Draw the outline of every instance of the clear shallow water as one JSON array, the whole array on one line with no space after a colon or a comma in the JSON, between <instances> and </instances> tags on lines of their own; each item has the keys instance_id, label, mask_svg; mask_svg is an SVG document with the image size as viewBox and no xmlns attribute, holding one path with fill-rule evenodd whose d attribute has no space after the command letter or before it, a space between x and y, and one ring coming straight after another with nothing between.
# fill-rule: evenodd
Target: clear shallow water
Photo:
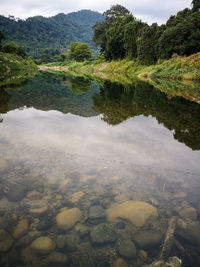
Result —
<instances>
[{"instance_id":1,"label":"clear shallow water","mask_svg":"<svg viewBox=\"0 0 200 267\"><path fill-rule=\"evenodd\" d=\"M2 240L12 240L3 251L0 244L2 266L65 266L110 266L118 257L122 257L130 266L143 266L158 258L162 249L169 222L172 217L176 217L176 228L170 250L167 257L176 255L183 260L183 266L199 266L200 228L199 224L200 200L199 192L200 186L200 108L198 104L180 98L170 99L146 83L137 81L131 85L124 85L105 81L100 84L87 78L40 73L17 90L8 88L1 90L0 110L2 121L0 125L0 173L1 177L0 202L0 229L4 229ZM111 219L112 207L117 205L118 211L128 206L135 207L136 201L147 203L156 209L158 216L148 217L143 224L138 226L124 214ZM77 208L82 216L75 218L70 230L59 227L58 216L64 208L68 210ZM41 248L33 249L33 241L42 236L47 236L54 244L51 249L42 253ZM102 237L110 226L117 236L101 242L93 238L95 231L99 230ZM136 234L145 232L147 244L135 238ZM128 254L130 245L127 240L134 244L135 252ZM183 247L183 251L175 244L174 239ZM52 256L52 250L63 254ZM146 212L142 208L136 217ZM22 220L26 221L25 225L18 227Z\"/></svg>"}]
</instances>

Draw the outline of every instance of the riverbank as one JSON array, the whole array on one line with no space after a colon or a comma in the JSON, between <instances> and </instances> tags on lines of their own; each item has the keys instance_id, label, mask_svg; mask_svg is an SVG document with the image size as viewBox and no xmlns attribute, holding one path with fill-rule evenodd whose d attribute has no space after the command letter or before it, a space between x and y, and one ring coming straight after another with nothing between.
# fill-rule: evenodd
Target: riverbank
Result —
<instances>
[{"instance_id":1,"label":"riverbank","mask_svg":"<svg viewBox=\"0 0 200 267\"><path fill-rule=\"evenodd\" d=\"M168 60L158 60L157 64L148 66L139 64L137 61L131 61L125 60L106 62L95 61L87 62L56 62L47 64L48 67L66 67L70 70L82 72L87 73L92 73L96 75L103 75L103 73L121 74L125 75L130 78L136 76L147 79L152 78L152 79L157 78L177 80L189 80L200 81L200 53L192 55L188 57L184 57L174 56Z\"/></svg>"},{"instance_id":2,"label":"riverbank","mask_svg":"<svg viewBox=\"0 0 200 267\"><path fill-rule=\"evenodd\" d=\"M21 85L20 84L22 83L27 79L34 76L38 69L37 65L30 59L25 59L17 55L13 54L4 53L0 52L0 87Z\"/></svg>"}]
</instances>

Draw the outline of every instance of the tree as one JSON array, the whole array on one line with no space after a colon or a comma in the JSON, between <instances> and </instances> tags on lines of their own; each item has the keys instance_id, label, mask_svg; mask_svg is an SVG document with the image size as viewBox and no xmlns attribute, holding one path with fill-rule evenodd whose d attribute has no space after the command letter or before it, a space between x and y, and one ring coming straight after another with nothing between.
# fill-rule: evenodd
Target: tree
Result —
<instances>
[{"instance_id":1,"label":"tree","mask_svg":"<svg viewBox=\"0 0 200 267\"><path fill-rule=\"evenodd\" d=\"M200 11L200 0L193 0L192 3L192 10L195 11Z\"/></svg>"},{"instance_id":2,"label":"tree","mask_svg":"<svg viewBox=\"0 0 200 267\"><path fill-rule=\"evenodd\" d=\"M126 16L131 13L126 9L126 8L120 5L112 5L110 9L103 13L104 17L105 15L105 20L102 22L97 22L93 27L94 34L93 41L94 42L96 46L100 46L102 54L103 53L104 53L106 58L110 57L106 53L107 39L106 34L107 36L107 32L117 20L118 18L122 18Z\"/></svg>"},{"instance_id":3,"label":"tree","mask_svg":"<svg viewBox=\"0 0 200 267\"><path fill-rule=\"evenodd\" d=\"M2 48L2 42L1 44L2 40L6 39L5 38L1 31L0 32L0 52Z\"/></svg>"},{"instance_id":4,"label":"tree","mask_svg":"<svg viewBox=\"0 0 200 267\"><path fill-rule=\"evenodd\" d=\"M89 45L90 44L84 43L75 42L71 43L68 49L68 55L69 59L77 61L81 61L88 60L92 58L92 54L91 49Z\"/></svg>"},{"instance_id":5,"label":"tree","mask_svg":"<svg viewBox=\"0 0 200 267\"><path fill-rule=\"evenodd\" d=\"M13 42L10 42L6 43L4 46L3 44L2 51L6 53L16 54L24 58L26 57L26 53L23 48L22 48L15 43Z\"/></svg>"},{"instance_id":6,"label":"tree","mask_svg":"<svg viewBox=\"0 0 200 267\"><path fill-rule=\"evenodd\" d=\"M169 26L168 21L167 24L168 26L163 33L159 39L158 42L159 51L160 57L164 59L169 58L175 53L179 55L186 55L188 56L192 54L200 51L200 12L191 12L191 11L186 13L188 15L185 15L185 10L179 12L175 18L173 24Z\"/></svg>"},{"instance_id":7,"label":"tree","mask_svg":"<svg viewBox=\"0 0 200 267\"><path fill-rule=\"evenodd\" d=\"M120 17L124 17L128 15L129 14L130 14L129 10L122 6L117 4L118 5L112 5L110 9L104 12L103 15L105 16L105 20L107 24L111 25L112 24L116 21L116 19Z\"/></svg>"},{"instance_id":8,"label":"tree","mask_svg":"<svg viewBox=\"0 0 200 267\"><path fill-rule=\"evenodd\" d=\"M139 59L142 64L146 64L148 65L153 64L157 61L158 57L158 40L162 32L160 27L155 23L150 26L146 25L143 29L140 37L138 38L137 43L137 54Z\"/></svg>"}]
</instances>

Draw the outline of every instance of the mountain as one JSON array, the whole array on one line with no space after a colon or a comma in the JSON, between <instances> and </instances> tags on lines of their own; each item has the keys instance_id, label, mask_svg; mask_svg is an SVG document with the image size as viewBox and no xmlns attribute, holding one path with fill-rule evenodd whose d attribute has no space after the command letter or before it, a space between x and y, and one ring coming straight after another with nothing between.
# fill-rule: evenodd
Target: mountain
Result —
<instances>
[{"instance_id":1,"label":"mountain","mask_svg":"<svg viewBox=\"0 0 200 267\"><path fill-rule=\"evenodd\" d=\"M0 16L0 30L4 35L7 41L14 41L25 49L28 55L38 58L43 54L48 54L54 56L66 50L69 44L74 41L89 43L95 51L94 45L92 41L93 33L92 27L95 23L104 19L104 18L100 13L89 10L82 10L80 11L67 14L61 13L49 18L44 17L40 16L31 17L25 20L17 19L11 16L9 17Z\"/></svg>"}]
</instances>

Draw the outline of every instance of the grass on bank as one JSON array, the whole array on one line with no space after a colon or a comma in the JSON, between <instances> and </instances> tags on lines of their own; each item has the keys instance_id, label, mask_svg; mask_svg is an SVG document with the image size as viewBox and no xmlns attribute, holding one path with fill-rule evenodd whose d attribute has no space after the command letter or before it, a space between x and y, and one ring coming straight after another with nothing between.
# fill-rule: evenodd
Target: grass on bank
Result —
<instances>
[{"instance_id":1,"label":"grass on bank","mask_svg":"<svg viewBox=\"0 0 200 267\"><path fill-rule=\"evenodd\" d=\"M144 65L141 65L137 59L132 61L125 60L113 61L109 62L103 61L98 61L72 62L56 62L47 64L47 66L67 66L71 70L83 72L87 73L91 72L95 73L99 72L106 73L113 73L118 74L118 73L126 75L131 78L131 77L136 75L142 78L161 78L185 80L200 80L200 53L192 55L188 57L181 57L175 54L171 59L167 60L158 60L157 64L148 66Z\"/></svg>"},{"instance_id":2,"label":"grass on bank","mask_svg":"<svg viewBox=\"0 0 200 267\"><path fill-rule=\"evenodd\" d=\"M35 72L37 71L37 67L33 61L29 59L23 59L23 58L19 56L14 54L4 53L0 52L0 87L4 86L10 86L20 84L26 80L26 79L31 77L34 76Z\"/></svg>"}]
</instances>

